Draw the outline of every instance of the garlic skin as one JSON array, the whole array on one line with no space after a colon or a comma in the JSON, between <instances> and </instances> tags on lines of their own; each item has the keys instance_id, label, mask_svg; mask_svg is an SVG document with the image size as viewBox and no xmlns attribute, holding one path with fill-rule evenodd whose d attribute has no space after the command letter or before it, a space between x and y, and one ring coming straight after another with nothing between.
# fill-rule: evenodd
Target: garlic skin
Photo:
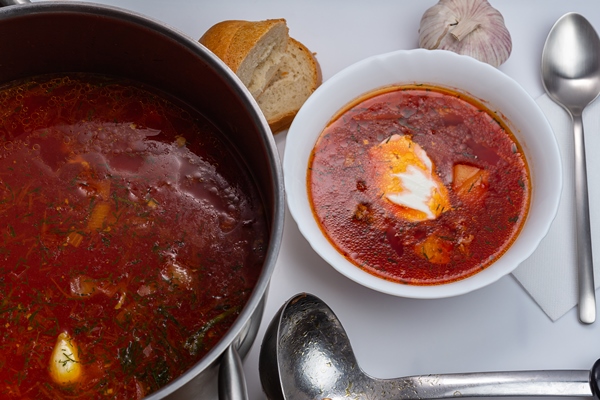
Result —
<instances>
[{"instance_id":1,"label":"garlic skin","mask_svg":"<svg viewBox=\"0 0 600 400\"><path fill-rule=\"evenodd\" d=\"M419 31L419 47L427 49L437 49L448 50L473 57L478 60L497 67L506 61L510 55L512 48L511 36L504 23L504 19L501 13L490 5L487 0L440 0L437 4L426 10L421 19Z\"/></svg>"}]
</instances>

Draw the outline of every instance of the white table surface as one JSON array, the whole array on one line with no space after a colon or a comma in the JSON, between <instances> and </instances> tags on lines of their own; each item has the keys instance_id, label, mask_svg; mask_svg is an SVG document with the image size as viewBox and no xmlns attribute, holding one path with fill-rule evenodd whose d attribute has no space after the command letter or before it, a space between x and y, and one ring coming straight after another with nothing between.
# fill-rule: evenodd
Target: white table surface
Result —
<instances>
[{"instance_id":1,"label":"white table surface","mask_svg":"<svg viewBox=\"0 0 600 400\"><path fill-rule=\"evenodd\" d=\"M250 400L264 399L258 374L258 354L265 327L281 304L296 293L306 291L319 296L334 310L346 328L361 367L370 374L382 378L435 373L537 369L589 369L600 356L600 321L588 326L579 323L574 308L555 323L548 318L511 275L488 287L460 297L437 300L420 300L397 298L369 290L347 279L319 258L299 232L293 218L286 212L285 230L279 258L272 280L264 319L258 338L244 364ZM287 21L291 35L316 52L325 80L343 68L368 56L400 49L418 47L418 29L421 16L436 0L126 0L99 0L98 2L133 10L159 20L197 40L213 23L228 19L258 20L284 17ZM546 35L555 21L566 12L575 11L585 15L600 33L600 0L490 0L492 5L502 12L513 39L513 53L500 69L519 82L534 99L543 93L539 72L541 53ZM285 146L286 136L284 132L275 137L281 156ZM598 154L596 149L588 149L588 154Z\"/></svg>"}]
</instances>

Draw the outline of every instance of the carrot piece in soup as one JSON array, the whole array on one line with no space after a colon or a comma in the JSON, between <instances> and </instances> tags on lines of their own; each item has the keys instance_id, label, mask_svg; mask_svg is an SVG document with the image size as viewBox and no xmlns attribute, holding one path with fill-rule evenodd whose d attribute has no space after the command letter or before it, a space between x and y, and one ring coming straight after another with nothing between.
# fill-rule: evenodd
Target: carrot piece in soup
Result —
<instances>
[{"instance_id":1,"label":"carrot piece in soup","mask_svg":"<svg viewBox=\"0 0 600 400\"><path fill-rule=\"evenodd\" d=\"M83 237L80 233L76 232L70 232L67 236L65 245L70 245L74 247L79 247L83 239Z\"/></svg>"},{"instance_id":2,"label":"carrot piece in soup","mask_svg":"<svg viewBox=\"0 0 600 400\"><path fill-rule=\"evenodd\" d=\"M98 230L102 228L105 220L110 210L110 203L101 202L96 204L93 209L90 215L88 222L88 228L93 231Z\"/></svg>"}]
</instances>

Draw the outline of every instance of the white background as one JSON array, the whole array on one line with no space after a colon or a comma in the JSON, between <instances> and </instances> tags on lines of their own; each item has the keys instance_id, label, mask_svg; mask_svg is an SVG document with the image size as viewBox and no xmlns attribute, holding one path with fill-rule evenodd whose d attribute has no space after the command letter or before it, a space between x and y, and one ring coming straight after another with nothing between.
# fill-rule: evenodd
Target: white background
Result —
<instances>
[{"instance_id":1,"label":"white background","mask_svg":"<svg viewBox=\"0 0 600 400\"><path fill-rule=\"evenodd\" d=\"M534 369L589 369L600 355L600 321L590 326L579 324L575 308L555 323L548 318L511 275L490 286L464 296L439 300L418 300L399 298L374 292L345 278L319 258L300 234L293 219L286 213L285 230L279 259L272 279L265 316L258 338L244 365L251 400L264 399L258 373L258 354L265 327L281 304L296 293L305 291L315 294L326 302L340 318L347 331L361 367L370 374L380 378L436 373ZM97 2L133 10L159 20L197 40L214 23L228 19L261 20L271 18L286 18L291 34L317 54L325 80L343 68L368 56L400 49L410 49L418 46L418 29L421 16L436 0L230 0L101 0ZM539 72L541 53L546 35L555 21L566 12L575 11L584 15L600 32L600 0L490 0L492 5L502 12L513 39L513 54L500 69L518 82L535 98L543 93ZM279 151L283 156L286 134L275 136ZM600 149L588 149L588 155L593 157ZM593 170L589 177L596 179L597 173Z\"/></svg>"}]
</instances>

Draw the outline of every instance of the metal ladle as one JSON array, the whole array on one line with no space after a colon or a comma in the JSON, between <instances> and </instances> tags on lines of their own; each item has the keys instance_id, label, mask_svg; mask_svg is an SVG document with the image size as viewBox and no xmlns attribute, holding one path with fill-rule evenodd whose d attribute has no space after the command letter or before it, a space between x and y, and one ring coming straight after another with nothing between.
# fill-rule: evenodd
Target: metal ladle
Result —
<instances>
[{"instance_id":1,"label":"metal ladle","mask_svg":"<svg viewBox=\"0 0 600 400\"><path fill-rule=\"evenodd\" d=\"M579 320L584 323L594 323L596 316L596 306L588 196L585 149L582 115L584 108L600 94L600 39L591 24L582 15L575 13L569 13L562 16L552 28L545 42L542 57L542 78L545 89L551 99L565 108L572 118L573 122L575 153L575 203L577 246L577 261L579 288Z\"/></svg>"},{"instance_id":2,"label":"metal ladle","mask_svg":"<svg viewBox=\"0 0 600 400\"><path fill-rule=\"evenodd\" d=\"M310 294L302 293L293 297L285 303L273 319L268 327L263 340L259 358L260 379L265 393L270 400L301 400L394 399L413 400L465 397L514 396L598 396L600 379L600 361L596 362L591 370L564 370L473 373L416 376L393 379L377 379L366 374L359 366L343 326L330 308L318 298Z\"/></svg>"}]
</instances>

